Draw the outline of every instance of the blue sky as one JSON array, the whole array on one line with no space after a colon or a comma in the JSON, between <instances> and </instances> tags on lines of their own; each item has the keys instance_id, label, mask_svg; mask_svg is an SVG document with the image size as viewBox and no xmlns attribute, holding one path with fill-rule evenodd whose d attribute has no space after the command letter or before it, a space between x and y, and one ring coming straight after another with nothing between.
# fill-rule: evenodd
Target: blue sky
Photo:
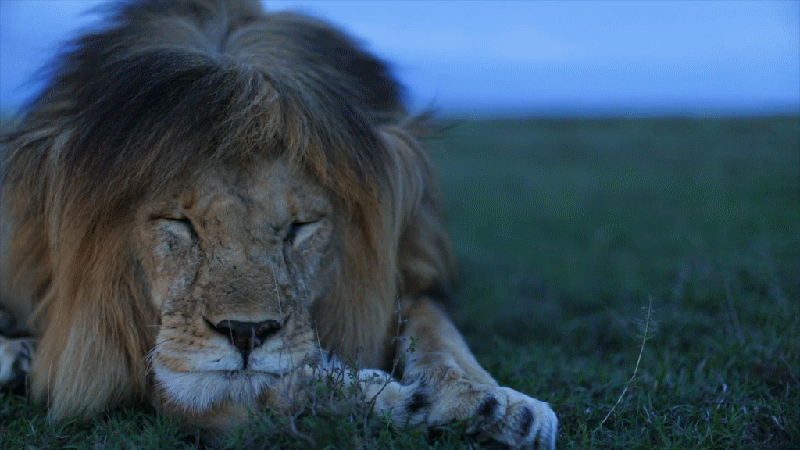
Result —
<instances>
[{"instance_id":1,"label":"blue sky","mask_svg":"<svg viewBox=\"0 0 800 450\"><path fill-rule=\"evenodd\" d=\"M268 9L296 9L330 20L359 37L366 46L392 63L399 78L408 86L409 99L414 110L432 106L448 114L572 115L682 115L703 116L800 112L800 1L685 1L456 2L268 1ZM74 0L0 0L0 109L15 109L36 90L37 84L26 83L67 38L99 18L81 13L102 2Z\"/></svg>"}]
</instances>

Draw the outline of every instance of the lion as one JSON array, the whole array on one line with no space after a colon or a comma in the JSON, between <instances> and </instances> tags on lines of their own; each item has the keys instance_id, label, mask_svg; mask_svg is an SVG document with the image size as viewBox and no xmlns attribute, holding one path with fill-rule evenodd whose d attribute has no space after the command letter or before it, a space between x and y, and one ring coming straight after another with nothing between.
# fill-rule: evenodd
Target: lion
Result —
<instances>
[{"instance_id":1,"label":"lion","mask_svg":"<svg viewBox=\"0 0 800 450\"><path fill-rule=\"evenodd\" d=\"M405 111L401 87L385 64L329 23L295 13L263 11L256 0L144 0L111 7L105 26L77 38L56 63L49 83L2 139L2 307L27 327L30 338L0 338L0 384L28 376L30 395L47 405L50 420L87 417L123 405L151 402L160 413L180 417L206 430L229 430L244 423L256 407L287 412L308 399L309 379L355 362L359 370L347 372L376 410L400 423L423 428L467 420L469 432L516 447L554 448L558 421L548 404L498 384L477 362L446 313L455 271L431 167L421 143L419 120Z\"/></svg>"}]
</instances>

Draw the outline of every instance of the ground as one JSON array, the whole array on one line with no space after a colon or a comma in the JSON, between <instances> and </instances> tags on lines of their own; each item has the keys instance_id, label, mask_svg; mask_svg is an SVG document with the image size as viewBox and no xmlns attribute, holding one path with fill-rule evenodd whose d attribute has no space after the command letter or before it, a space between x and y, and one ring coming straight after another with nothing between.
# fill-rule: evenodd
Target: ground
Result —
<instances>
[{"instance_id":1,"label":"ground","mask_svg":"<svg viewBox=\"0 0 800 450\"><path fill-rule=\"evenodd\" d=\"M429 143L439 177L462 280L453 309L454 318L483 365L503 384L549 402L560 418L559 448L799 448L800 440L800 117L733 119L535 120L448 122L449 130ZM23 395L0 396L0 448L195 448L194 437L144 408L123 409L84 424L47 425L42 407L31 404ZM296 418L267 417L239 436L237 444L253 447L415 447L468 448L480 445L463 436L463 426L455 425L428 435L402 431L380 419L371 420L359 407L332 407L323 403Z\"/></svg>"}]
</instances>

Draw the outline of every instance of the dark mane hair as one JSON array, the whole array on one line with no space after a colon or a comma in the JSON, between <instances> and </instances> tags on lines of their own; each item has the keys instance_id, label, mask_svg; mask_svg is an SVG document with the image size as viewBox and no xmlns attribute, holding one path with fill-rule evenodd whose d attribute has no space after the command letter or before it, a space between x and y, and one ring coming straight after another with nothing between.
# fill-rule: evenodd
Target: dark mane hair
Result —
<instances>
[{"instance_id":1,"label":"dark mane hair","mask_svg":"<svg viewBox=\"0 0 800 450\"><path fill-rule=\"evenodd\" d=\"M365 204L377 194L372 187L385 178L387 152L373 127L403 117L399 86L384 63L361 50L347 35L320 21L291 13L263 14L257 1L228 1L220 2L154 0L121 4L112 9L109 27L74 41L54 69L50 86L35 100L22 129L4 139L9 145L10 184L15 184L16 166L31 167L30 159L54 158L65 171L65 177L85 212L112 213L151 191L158 191L174 176L199 170L222 161L277 151L308 167L325 184L334 183L333 191L347 193L347 198ZM16 144L32 129L40 129L45 122L62 141L52 147ZM59 151L48 156L40 153L54 147Z\"/></svg>"}]
</instances>

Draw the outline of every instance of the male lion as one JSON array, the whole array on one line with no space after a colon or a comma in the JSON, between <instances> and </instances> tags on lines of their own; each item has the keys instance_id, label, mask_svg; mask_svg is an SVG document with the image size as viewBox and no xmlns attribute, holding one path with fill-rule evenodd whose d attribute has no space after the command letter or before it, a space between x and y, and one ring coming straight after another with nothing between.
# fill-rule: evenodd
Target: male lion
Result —
<instances>
[{"instance_id":1,"label":"male lion","mask_svg":"<svg viewBox=\"0 0 800 450\"><path fill-rule=\"evenodd\" d=\"M15 127L2 137L5 171L2 181L2 307L27 325L36 342L35 358L30 340L0 338L0 383L29 374L31 394L48 405L51 419L78 417L126 404L150 400L161 413L180 416L204 428L225 430L245 421L255 407L288 411L307 398L308 380L351 360L364 369L349 376L378 411L401 423L428 427L468 419L475 434L514 446L554 447L558 420L548 405L497 383L477 362L439 304L451 286L452 262L428 163L400 99L400 88L385 65L328 24L293 13L264 13L256 0L153 0L124 3L111 10L107 26L75 41L54 69L52 79ZM404 356L401 366L392 365L397 355Z\"/></svg>"}]
</instances>

